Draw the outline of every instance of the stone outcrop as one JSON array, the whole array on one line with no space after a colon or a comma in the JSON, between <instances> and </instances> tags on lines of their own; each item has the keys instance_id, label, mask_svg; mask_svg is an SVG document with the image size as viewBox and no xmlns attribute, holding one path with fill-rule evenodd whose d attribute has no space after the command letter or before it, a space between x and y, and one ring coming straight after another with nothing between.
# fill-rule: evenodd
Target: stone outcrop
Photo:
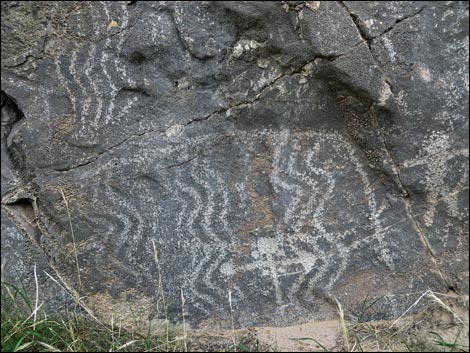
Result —
<instances>
[{"instance_id":1,"label":"stone outcrop","mask_svg":"<svg viewBox=\"0 0 470 353\"><path fill-rule=\"evenodd\" d=\"M74 290L97 316L133 321L133 315L150 320L162 319L162 297L170 320L181 321L183 291L186 320L194 326L230 326L231 314L237 326L284 325L331 318L336 316L336 298L351 311L367 298L382 297L370 312L370 319L396 318L427 289L468 293L468 2L299 2L20 2L4 1L2 10L2 279L32 285L32 265L37 263L43 299L54 304L71 299L62 289ZM44 271L61 281L61 289Z\"/></svg>"}]
</instances>

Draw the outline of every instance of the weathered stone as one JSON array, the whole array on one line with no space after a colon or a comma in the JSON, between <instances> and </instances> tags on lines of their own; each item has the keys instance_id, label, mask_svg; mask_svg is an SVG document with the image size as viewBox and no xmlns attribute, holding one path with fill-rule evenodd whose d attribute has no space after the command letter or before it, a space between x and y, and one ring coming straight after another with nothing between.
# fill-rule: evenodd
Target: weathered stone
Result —
<instances>
[{"instance_id":1,"label":"weathered stone","mask_svg":"<svg viewBox=\"0 0 470 353\"><path fill-rule=\"evenodd\" d=\"M56 2L31 13L31 4L2 2L2 126L2 208L10 217L2 221L2 231L17 239L21 227L29 247L36 247L60 277L87 299L85 303L99 315L131 323L134 316L159 322L163 294L171 320L181 321L181 290L185 298L186 320L195 326L214 325L230 326L231 314L238 325L282 325L335 317L337 297L350 311L368 297L383 296L368 317L378 319L398 317L427 289L468 293L468 12L463 3L388 2ZM15 252L3 247L2 257L22 266Z\"/></svg>"}]
</instances>

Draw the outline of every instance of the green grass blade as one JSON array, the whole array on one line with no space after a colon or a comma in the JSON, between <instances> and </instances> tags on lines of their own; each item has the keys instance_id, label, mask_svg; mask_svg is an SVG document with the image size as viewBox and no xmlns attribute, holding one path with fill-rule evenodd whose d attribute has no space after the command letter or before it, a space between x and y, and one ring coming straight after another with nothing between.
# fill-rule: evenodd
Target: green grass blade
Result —
<instances>
[{"instance_id":1,"label":"green grass blade","mask_svg":"<svg viewBox=\"0 0 470 353\"><path fill-rule=\"evenodd\" d=\"M324 346L319 342L315 339L311 338L290 338L290 340L297 341L312 341L316 343L323 351L324 352L330 352L330 350Z\"/></svg>"}]
</instances>

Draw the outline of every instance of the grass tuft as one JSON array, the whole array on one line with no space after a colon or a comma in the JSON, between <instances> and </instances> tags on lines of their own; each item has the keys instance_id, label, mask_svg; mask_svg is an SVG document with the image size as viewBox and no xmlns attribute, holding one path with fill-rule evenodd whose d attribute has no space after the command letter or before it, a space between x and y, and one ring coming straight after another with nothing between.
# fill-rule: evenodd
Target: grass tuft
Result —
<instances>
[{"instance_id":1,"label":"grass tuft","mask_svg":"<svg viewBox=\"0 0 470 353\"><path fill-rule=\"evenodd\" d=\"M37 301L33 302L29 299L25 289L6 282L1 282L1 351L22 352L93 352L97 351L116 352L177 352L214 351L237 352L282 351L284 347L268 346L268 342L259 342L256 329L245 332L235 330L232 318L232 329L217 334L206 331L187 331L185 323L182 330L169 325L167 320L162 324L166 327L158 334L152 335L149 328L146 333L125 330L112 318L110 323L106 325L84 312L60 319L48 316ZM429 290L414 303L413 308L419 300L429 305L418 314L410 316L401 315L390 325L389 321L362 322L367 312L378 300L365 300L359 311L349 320L344 319L347 311L337 300L340 328L337 329L336 343L322 342L315 337L290 338L300 344L310 344L311 350L329 351L346 350L351 352L380 351L399 351L464 352L469 350L468 341L468 296L451 296L433 292ZM185 293L181 289L182 316L185 317ZM232 299L229 291L229 305L232 313ZM158 255L154 246L156 261L158 267ZM166 305L161 298L164 311Z\"/></svg>"},{"instance_id":2,"label":"grass tuft","mask_svg":"<svg viewBox=\"0 0 470 353\"><path fill-rule=\"evenodd\" d=\"M78 315L61 319L49 317L38 304L37 310L32 306L24 288L19 288L10 283L1 282L1 351L17 352L21 351L26 352L92 352L96 351L117 352L142 351L146 352L177 351L185 351L183 340L177 337L177 333L170 330L161 337L149 335L145 336L136 332L128 332L120 329L116 331L114 324L110 327L88 318ZM36 320L33 318L36 312Z\"/></svg>"}]
</instances>

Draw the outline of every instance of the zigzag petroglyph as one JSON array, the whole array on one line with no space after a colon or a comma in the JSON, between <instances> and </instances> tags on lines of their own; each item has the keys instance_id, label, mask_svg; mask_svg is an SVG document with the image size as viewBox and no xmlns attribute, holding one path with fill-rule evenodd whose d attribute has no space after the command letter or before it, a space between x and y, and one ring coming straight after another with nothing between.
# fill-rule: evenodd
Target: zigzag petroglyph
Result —
<instances>
[{"instance_id":1,"label":"zigzag petroglyph","mask_svg":"<svg viewBox=\"0 0 470 353\"><path fill-rule=\"evenodd\" d=\"M187 263L187 271L166 279L167 290L171 292L183 287L194 314L208 315L213 308L224 302L227 290L232 289L234 298L251 297L250 288L273 300L281 307L295 303L300 308L310 301L309 292L320 285L327 290L332 290L347 269L355 253L367 251L379 265L392 270L397 266L393 248L399 245L389 241L400 228L385 218L375 192L370 192L374 175L364 169L363 158L349 139L337 133L264 129L242 133L223 148L239 152L240 157L228 166L224 164L225 151L219 151L221 158L212 159L202 156L178 167L164 170L159 166L166 157L178 155L182 159L187 158L180 145L168 146L156 153L151 149L146 149L145 142L139 148L141 158L132 163L133 181L130 185L120 179L126 174L126 162L113 155L107 156L99 166L83 167L75 184L87 195L86 180L96 180L106 186L99 193L93 192L88 202L92 210L95 200L107 200L107 217L102 218L101 237L104 243L117 249L123 257L122 261L144 265L137 255L152 238L158 246L164 273L175 260ZM355 190L354 196L345 196L342 185L335 182L348 174L349 186ZM195 145L186 139L186 143L196 149L214 139L210 136L197 136ZM241 290L238 281L251 273L257 273L245 289ZM354 218L349 213L351 206L361 210L361 219ZM326 261L333 253L342 253L339 263ZM345 207L338 209L332 199L343 199ZM293 282L290 288L281 285L281 281ZM375 244L373 249L366 250L371 242ZM146 197L131 198L134 193ZM116 230L115 223L124 225ZM338 158L343 162L333 164ZM107 173L113 167L115 173ZM157 135L153 139L164 138ZM314 146L307 149L302 146Z\"/></svg>"}]
</instances>

